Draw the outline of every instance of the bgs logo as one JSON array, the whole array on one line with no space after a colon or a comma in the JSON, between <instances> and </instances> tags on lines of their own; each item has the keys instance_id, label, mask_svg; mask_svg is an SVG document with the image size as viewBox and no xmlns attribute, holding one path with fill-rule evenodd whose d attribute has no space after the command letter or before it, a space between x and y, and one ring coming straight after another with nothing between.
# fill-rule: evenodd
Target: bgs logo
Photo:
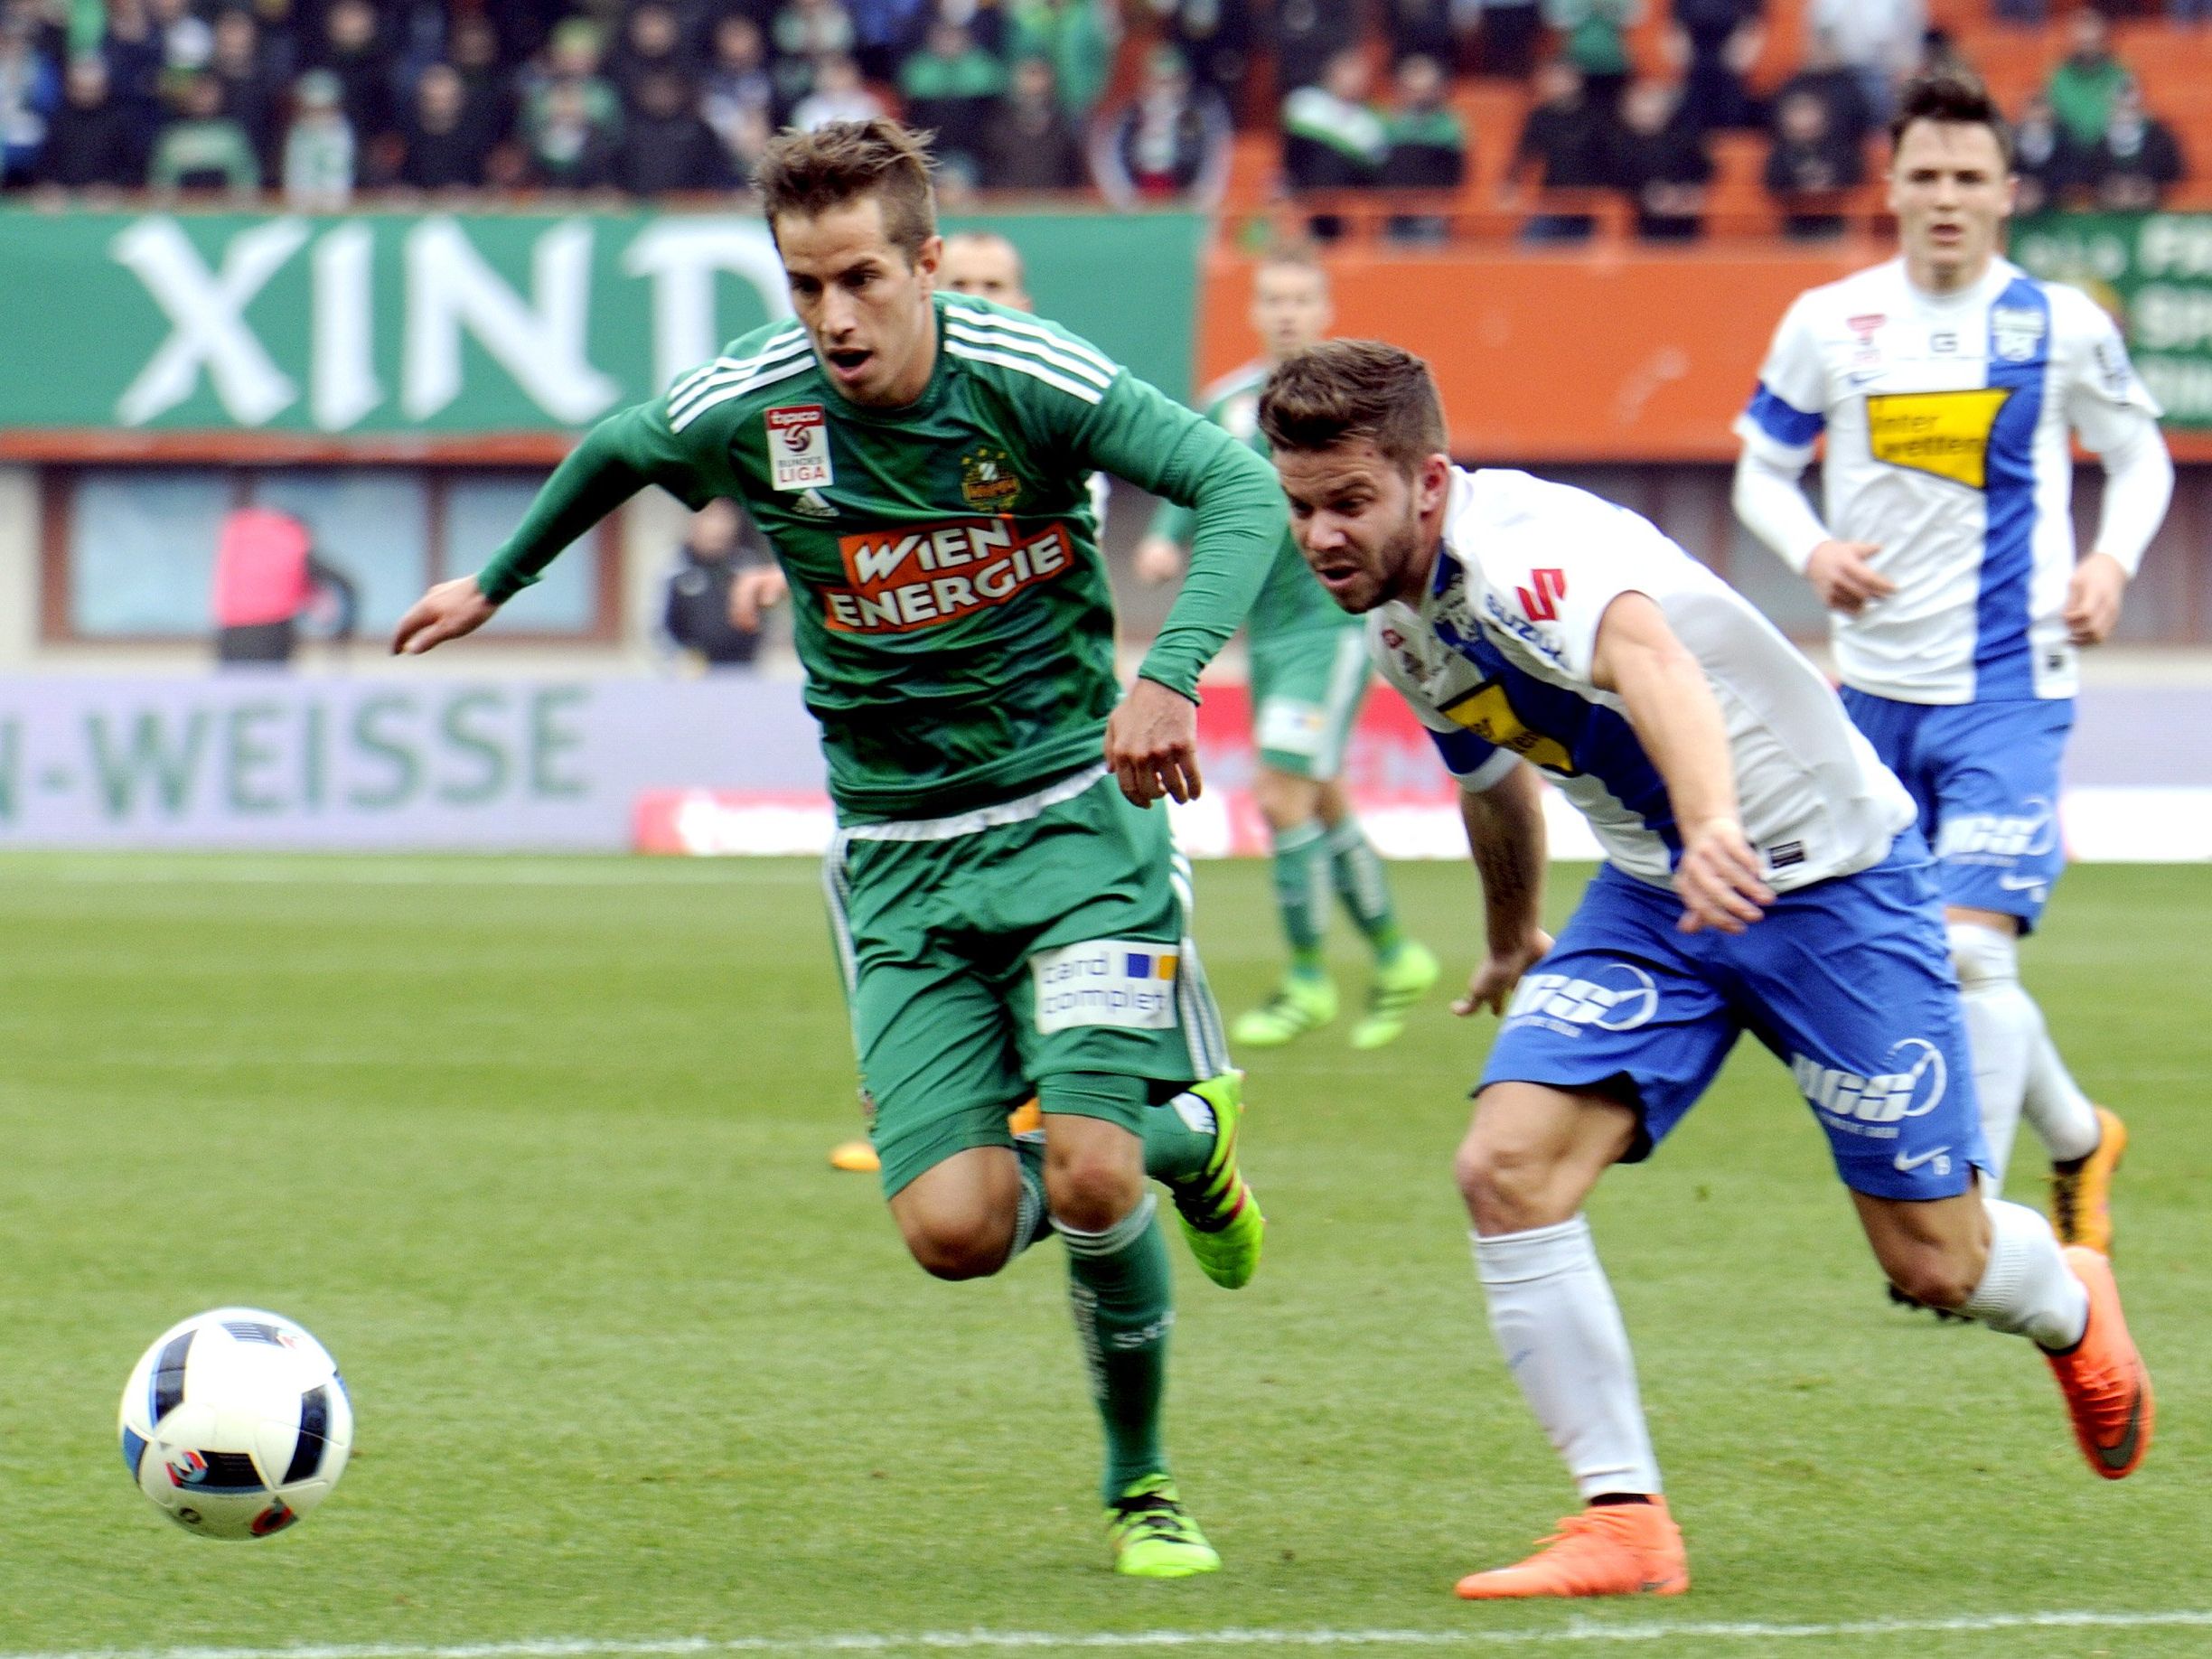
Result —
<instances>
[{"instance_id":1,"label":"bgs logo","mask_svg":"<svg viewBox=\"0 0 2212 1659\"><path fill-rule=\"evenodd\" d=\"M2022 858L2043 858L2056 849L2058 826L2050 801L2036 797L2026 803L2034 810L2023 815L1963 814L1944 821L1936 851L1938 858L1974 864L2008 864Z\"/></svg>"},{"instance_id":2,"label":"bgs logo","mask_svg":"<svg viewBox=\"0 0 2212 1659\"><path fill-rule=\"evenodd\" d=\"M1523 979L1507 1009L1504 1029L1523 1022L1536 1023L1566 1036L1579 1036L1583 1026L1615 1032L1632 1031L1648 1023L1658 1011L1659 998L1655 983L1648 971L1629 963L1609 963L1592 970L1595 978L1586 979L1561 973L1532 973Z\"/></svg>"},{"instance_id":3,"label":"bgs logo","mask_svg":"<svg viewBox=\"0 0 2212 1659\"><path fill-rule=\"evenodd\" d=\"M1893 1045L1888 1054L1902 1069L1868 1077L1823 1064L1801 1054L1791 1056L1792 1075L1804 1098L1824 1119L1859 1133L1861 1124L1893 1124L1901 1120L1926 1116L1945 1099L1948 1073L1941 1051L1926 1039L1907 1038ZM1894 1137L1895 1129L1872 1132Z\"/></svg>"}]
</instances>

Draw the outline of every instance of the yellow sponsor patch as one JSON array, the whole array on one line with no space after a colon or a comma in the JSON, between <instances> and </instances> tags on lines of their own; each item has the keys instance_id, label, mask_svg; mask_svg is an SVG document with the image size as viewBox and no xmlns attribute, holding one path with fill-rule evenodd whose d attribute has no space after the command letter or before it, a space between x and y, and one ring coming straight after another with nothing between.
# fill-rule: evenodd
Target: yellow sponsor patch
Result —
<instances>
[{"instance_id":1,"label":"yellow sponsor patch","mask_svg":"<svg viewBox=\"0 0 2212 1659\"><path fill-rule=\"evenodd\" d=\"M1954 481L1977 490L1986 488L1989 441L1998 416L2013 393L2010 388L1914 393L1870 395L1867 399L1870 453L1876 460Z\"/></svg>"},{"instance_id":2,"label":"yellow sponsor patch","mask_svg":"<svg viewBox=\"0 0 2212 1659\"><path fill-rule=\"evenodd\" d=\"M1573 775L1576 770L1568 748L1556 739L1531 730L1517 714L1501 683L1488 680L1441 708L1442 714L1489 744L1518 755L1541 768L1563 775Z\"/></svg>"}]
</instances>

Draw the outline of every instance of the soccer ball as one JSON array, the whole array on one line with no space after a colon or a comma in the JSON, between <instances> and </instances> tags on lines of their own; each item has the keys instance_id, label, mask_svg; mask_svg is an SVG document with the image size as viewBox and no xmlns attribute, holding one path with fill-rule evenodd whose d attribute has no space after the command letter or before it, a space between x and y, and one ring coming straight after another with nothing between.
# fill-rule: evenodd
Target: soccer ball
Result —
<instances>
[{"instance_id":1,"label":"soccer ball","mask_svg":"<svg viewBox=\"0 0 2212 1659\"><path fill-rule=\"evenodd\" d=\"M144 1495L172 1521L200 1536L230 1541L266 1537L290 1527L328 1495L346 1467L354 1429L350 1400L331 1354L303 1327L274 1312L227 1307L186 1319L162 1335L137 1363L122 1394L119 1424L123 1461Z\"/></svg>"}]
</instances>

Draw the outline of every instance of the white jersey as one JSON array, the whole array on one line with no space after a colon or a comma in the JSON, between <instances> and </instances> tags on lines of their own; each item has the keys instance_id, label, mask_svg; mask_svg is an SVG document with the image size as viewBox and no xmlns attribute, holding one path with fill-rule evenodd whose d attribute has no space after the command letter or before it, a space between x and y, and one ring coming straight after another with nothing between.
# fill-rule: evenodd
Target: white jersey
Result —
<instances>
[{"instance_id":1,"label":"white jersey","mask_svg":"<svg viewBox=\"0 0 2212 1659\"><path fill-rule=\"evenodd\" d=\"M1431 732L1448 768L1472 790L1495 784L1519 756L1540 768L1589 821L1611 864L1645 881L1668 886L1680 844L1664 786L1624 716L1620 699L1590 680L1598 622L1612 600L1628 591L1648 595L1701 666L1725 717L1743 823L1771 886L1785 892L1879 863L1915 812L1901 785L1877 758L1822 675L1756 608L1644 519L1587 492L1508 470L1454 471L1435 579L1419 606L1392 601L1370 614L1367 639L1375 662Z\"/></svg>"},{"instance_id":2,"label":"white jersey","mask_svg":"<svg viewBox=\"0 0 2212 1659\"><path fill-rule=\"evenodd\" d=\"M2069 428L2093 451L2116 446L2160 412L2134 373L2114 321L2079 290L2034 280L2001 258L1973 289L1939 297L1914 287L1900 258L1802 294L1779 324L1753 400L1734 428L1757 457L1802 470L1824 430L1824 521L1834 538L1879 546L1871 564L1898 588L1853 616L1831 614L1837 670L1845 684L1882 697L1929 705L2075 695L2077 661L2061 614L2076 553L2069 506L2073 470Z\"/></svg>"}]
</instances>

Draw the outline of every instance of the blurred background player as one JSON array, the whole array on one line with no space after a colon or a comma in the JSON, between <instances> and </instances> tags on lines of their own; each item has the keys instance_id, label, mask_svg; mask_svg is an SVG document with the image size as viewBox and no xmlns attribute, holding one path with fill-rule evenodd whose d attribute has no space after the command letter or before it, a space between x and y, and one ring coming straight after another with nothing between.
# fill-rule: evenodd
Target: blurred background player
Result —
<instances>
[{"instance_id":1,"label":"blurred background player","mask_svg":"<svg viewBox=\"0 0 2212 1659\"><path fill-rule=\"evenodd\" d=\"M1274 892L1291 958L1270 998L1237 1018L1232 1032L1236 1043L1253 1047L1280 1046L1336 1018L1340 998L1325 955L1332 888L1372 948L1375 961L1366 1010L1350 1035L1354 1049L1380 1048L1401 1035L1412 1007L1435 983L1439 970L1433 954L1398 926L1384 867L1360 827L1340 778L1345 749L1370 679L1358 622L1337 609L1287 537L1247 621L1254 749L1259 761L1252 792L1270 833ZM1262 356L1208 389L1203 413L1264 455L1255 413L1260 388L1271 368L1326 337L1333 317L1326 274L1308 254L1282 248L1269 255L1255 270L1251 317ZM1180 574L1191 530L1188 513L1167 502L1136 552L1139 577L1163 583Z\"/></svg>"},{"instance_id":2,"label":"blurred background player","mask_svg":"<svg viewBox=\"0 0 2212 1659\"><path fill-rule=\"evenodd\" d=\"M691 518L663 595L663 630L693 667L708 670L749 668L758 652L759 631L738 629L732 618L731 588L753 560L766 553L735 502L719 499L710 501Z\"/></svg>"},{"instance_id":3,"label":"blurred background player","mask_svg":"<svg viewBox=\"0 0 2212 1659\"><path fill-rule=\"evenodd\" d=\"M927 151L905 127L875 117L781 135L755 175L797 316L757 329L661 396L603 419L554 473L482 573L436 585L399 622L393 650L412 655L475 631L590 526L651 483L698 508L717 496L741 501L806 596L795 629L840 827L824 865L825 889L890 1213L918 1267L942 1279L988 1278L1049 1233L1064 1242L1071 1308L1105 1441L1101 1495L1116 1572L1160 1579L1217 1570L1222 1562L1181 1501L1162 1440L1173 1282L1148 1176L1167 1184L1194 1255L1214 1282L1236 1289L1257 1267L1264 1221L1235 1164L1239 1097L1190 931L1190 881L1160 801L1196 797L1196 680L1243 617L1283 530L1279 492L1253 455L1067 333L983 301L934 292L940 246ZM1106 467L1199 512L1192 573L1125 696L1118 684L1111 590L1089 529L1087 472ZM1008 1109L1034 1088L1045 1108L1042 1146L1008 1136Z\"/></svg>"},{"instance_id":4,"label":"blurred background player","mask_svg":"<svg viewBox=\"0 0 2212 1659\"><path fill-rule=\"evenodd\" d=\"M1526 1561L1461 1579L1467 1599L1684 1592L1691 1581L1682 1541L1667 1510L1623 1321L1582 1214L1586 1196L1613 1164L1645 1158L1694 1105L1747 1029L1788 1062L1884 1273L1912 1298L2031 1339L2053 1370L2092 1472L2115 1481L2138 1467L2152 1436L2152 1392L2104 1254L2059 1245L2043 1215L1977 1186L1989 1172L1931 863L1908 797L1842 712L1821 675L1749 603L1642 518L1586 492L1504 469L1467 473L1450 464L1441 406L1426 363L1379 342L1334 342L1300 355L1270 377L1260 409L1305 556L1344 608L1365 615L1377 664L1412 706L1455 777L1485 902L1486 953L1457 1011L1501 1017L1456 1166L1493 1331L1518 1388L1567 1464L1586 1505ZM1542 929L1545 829L1533 766L1588 818L1607 855L1556 943Z\"/></svg>"},{"instance_id":5,"label":"blurred background player","mask_svg":"<svg viewBox=\"0 0 2212 1659\"><path fill-rule=\"evenodd\" d=\"M2170 497L2174 474L2156 417L2112 318L2076 288L2033 280L1996 251L2016 196L2010 132L1981 88L1936 76L1908 87L1893 124L1889 202L1899 221L1901 257L1803 295L1781 320L1750 406L1736 424L1743 446L1733 492L1743 522L1811 584L1830 612L1836 669L1850 714L1912 794L1938 860L1951 951L1962 987L1996 1194L2023 1109L2053 1159L2053 1215L2061 1240L2110 1252L2109 1181L2127 1142L2121 1119L2087 1100L2068 1073L2017 971L2016 940L2036 924L2064 862L2057 811L2062 751L2073 720L2080 649L2104 641ZM2069 432L2101 457L2106 483L2094 548L2077 563L2068 501L2073 471ZM1824 518L1814 511L1798 481L1824 431Z\"/></svg>"}]
</instances>

